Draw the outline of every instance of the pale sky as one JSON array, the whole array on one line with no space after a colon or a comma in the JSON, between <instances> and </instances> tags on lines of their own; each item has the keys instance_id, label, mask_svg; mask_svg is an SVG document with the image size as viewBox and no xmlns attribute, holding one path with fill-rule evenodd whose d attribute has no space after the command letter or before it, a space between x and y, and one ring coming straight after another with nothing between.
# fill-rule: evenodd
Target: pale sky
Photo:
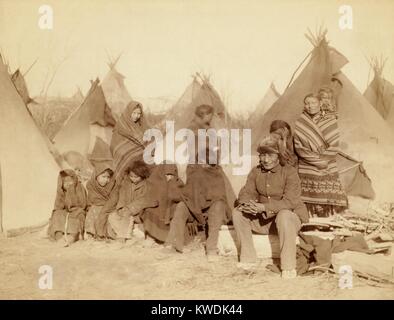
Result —
<instances>
[{"instance_id":1,"label":"pale sky","mask_svg":"<svg viewBox=\"0 0 394 320\"><path fill-rule=\"evenodd\" d=\"M57 73L49 94L67 96L73 94L79 85L85 94L89 87L89 80L99 76L101 80L107 72L107 52L113 56L123 53L117 67L126 77L126 85L131 95L137 97L180 96L191 80L191 73L201 71L211 75L211 81L224 99L231 112L238 112L243 108L251 110L262 97L273 80L280 93L284 90L294 70L313 47L304 35L308 27L313 31L322 24L328 29L328 39L332 45L349 59L349 63L343 70L362 93L366 87L370 70L365 57L378 54L388 57L384 74L387 79L394 83L394 0L365 1L305 0L227 0L223 1L203 0L109 0L0 0L0 48L13 69L20 67L24 72L37 57L38 61L26 78L32 97L40 93L46 72L66 55L66 60ZM52 5L54 12L54 30L41 30L38 26L38 8L44 4ZM340 30L338 23L340 17L339 6L348 3L353 7L353 30Z\"/></svg>"}]
</instances>

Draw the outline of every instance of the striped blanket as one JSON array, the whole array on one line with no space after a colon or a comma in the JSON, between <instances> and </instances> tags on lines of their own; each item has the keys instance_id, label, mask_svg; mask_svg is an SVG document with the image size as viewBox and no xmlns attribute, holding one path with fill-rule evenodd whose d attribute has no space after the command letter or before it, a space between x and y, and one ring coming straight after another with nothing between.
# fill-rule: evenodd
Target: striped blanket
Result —
<instances>
[{"instance_id":1,"label":"striped blanket","mask_svg":"<svg viewBox=\"0 0 394 320\"><path fill-rule=\"evenodd\" d=\"M143 114L142 114L140 119L136 122L132 121L131 115L136 108L140 108L142 113L142 106L140 103L132 101L127 107L116 124L113 134L110 147L113 157L113 162L115 170L115 174L114 175L117 182L120 183L127 167L135 160L142 160L145 145L143 139L144 132L148 129Z\"/></svg>"},{"instance_id":2,"label":"striped blanket","mask_svg":"<svg viewBox=\"0 0 394 320\"><path fill-rule=\"evenodd\" d=\"M302 192L302 199L305 203L346 207L347 205L347 197L339 179L338 166L337 168L336 156L339 150L339 133L337 121L335 117L330 115L323 116L319 113L313 117L304 112L295 125L294 145L299 158L299 175L301 180Z\"/></svg>"}]
</instances>

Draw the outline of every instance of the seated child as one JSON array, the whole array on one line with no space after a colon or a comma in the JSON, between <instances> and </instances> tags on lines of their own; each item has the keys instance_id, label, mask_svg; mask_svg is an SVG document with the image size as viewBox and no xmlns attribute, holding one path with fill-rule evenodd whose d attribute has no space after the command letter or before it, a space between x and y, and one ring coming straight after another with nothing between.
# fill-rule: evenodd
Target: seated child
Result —
<instances>
[{"instance_id":1,"label":"seated child","mask_svg":"<svg viewBox=\"0 0 394 320\"><path fill-rule=\"evenodd\" d=\"M337 108L334 101L333 96L333 90L328 87L324 86L319 89L318 94L319 99L321 108L321 114L324 116L334 116L338 118L337 112Z\"/></svg>"},{"instance_id":2,"label":"seated child","mask_svg":"<svg viewBox=\"0 0 394 320\"><path fill-rule=\"evenodd\" d=\"M83 236L85 216L87 205L87 198L86 191L73 170L68 169L60 171L58 179L57 192L54 209L49 223L48 234L51 240L60 240L64 235L67 245L68 245L78 240L79 236Z\"/></svg>"},{"instance_id":3,"label":"seated child","mask_svg":"<svg viewBox=\"0 0 394 320\"><path fill-rule=\"evenodd\" d=\"M110 200L111 193L116 192L116 183L114 177L114 173L110 166L106 163L96 163L93 175L87 184L88 198L89 209L86 216L85 226L85 230L88 238L97 238L98 234L96 226L100 215L102 214L105 215L105 208L106 203Z\"/></svg>"},{"instance_id":4,"label":"seated child","mask_svg":"<svg viewBox=\"0 0 394 320\"><path fill-rule=\"evenodd\" d=\"M146 208L157 206L157 201L153 200L149 197L146 197L148 188L146 179L149 177L150 173L148 166L142 161L139 160L134 162L127 168L126 173L119 187L118 198L115 211L111 212L108 217L108 236L111 238L116 239L124 243L127 239L131 239L134 226L134 223L141 223L140 216Z\"/></svg>"},{"instance_id":5,"label":"seated child","mask_svg":"<svg viewBox=\"0 0 394 320\"><path fill-rule=\"evenodd\" d=\"M175 208L176 203L181 200L181 189L183 183L178 176L177 166L175 164L163 163L154 167L148 181L148 192L147 197L158 201L158 206L153 208L147 208L144 212L142 216L145 234L148 235L158 241L163 242L166 240L169 230L169 226L171 217Z\"/></svg>"}]
</instances>

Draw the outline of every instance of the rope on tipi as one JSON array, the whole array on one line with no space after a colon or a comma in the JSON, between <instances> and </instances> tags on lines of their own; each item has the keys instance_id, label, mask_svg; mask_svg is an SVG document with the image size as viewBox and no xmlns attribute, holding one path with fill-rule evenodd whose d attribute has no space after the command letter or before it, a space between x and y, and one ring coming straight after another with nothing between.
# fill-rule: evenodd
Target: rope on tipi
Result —
<instances>
[{"instance_id":1,"label":"rope on tipi","mask_svg":"<svg viewBox=\"0 0 394 320\"><path fill-rule=\"evenodd\" d=\"M38 61L38 57L30 66L22 75L24 77L27 75L36 63Z\"/></svg>"},{"instance_id":2,"label":"rope on tipi","mask_svg":"<svg viewBox=\"0 0 394 320\"><path fill-rule=\"evenodd\" d=\"M317 30L315 36L309 28L306 30L309 32L304 34L306 38L310 41L314 48L318 47L323 40L324 42L327 32L329 31L326 29L322 30L322 27L320 27L318 32ZM293 81L296 75L299 70L303 65L305 62L311 55L314 49L312 49L308 54L301 62L297 67L293 74L292 75L290 80L285 90L289 88Z\"/></svg>"}]
</instances>

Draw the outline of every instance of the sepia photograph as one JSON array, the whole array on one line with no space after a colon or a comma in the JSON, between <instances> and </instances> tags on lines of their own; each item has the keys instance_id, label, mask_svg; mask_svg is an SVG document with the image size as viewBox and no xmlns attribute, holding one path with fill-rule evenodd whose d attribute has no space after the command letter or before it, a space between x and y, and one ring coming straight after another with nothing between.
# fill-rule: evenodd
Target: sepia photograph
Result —
<instances>
[{"instance_id":1,"label":"sepia photograph","mask_svg":"<svg viewBox=\"0 0 394 320\"><path fill-rule=\"evenodd\" d=\"M0 0L0 300L120 300L157 301L143 312L151 317L246 316L247 300L394 300L394 49L394 1L390 0L215 0ZM187 299L194 307L178 305Z\"/></svg>"}]
</instances>

